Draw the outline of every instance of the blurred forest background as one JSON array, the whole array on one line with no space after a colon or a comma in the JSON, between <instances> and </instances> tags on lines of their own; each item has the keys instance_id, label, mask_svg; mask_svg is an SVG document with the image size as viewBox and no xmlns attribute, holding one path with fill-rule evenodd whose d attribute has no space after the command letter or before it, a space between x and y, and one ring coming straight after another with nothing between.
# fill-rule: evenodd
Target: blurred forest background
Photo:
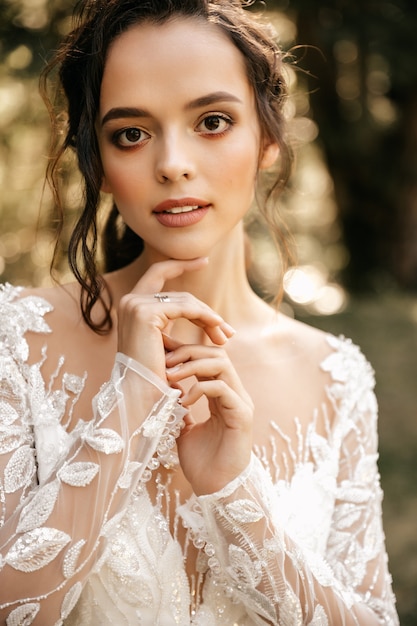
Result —
<instances>
[{"instance_id":1,"label":"blurred forest background","mask_svg":"<svg viewBox=\"0 0 417 626\"><path fill-rule=\"evenodd\" d=\"M285 275L285 306L288 312L330 332L345 334L359 344L376 369L376 390L380 406L380 468L385 495L384 510L388 550L402 626L417 625L417 145L417 0L269 0L267 4L284 49L291 51L292 60L287 69L293 92L286 109L298 163L288 191L282 198L282 208L296 239L299 263ZM54 225L49 213L51 199L43 184L49 141L48 116L38 93L38 75L62 35L68 30L74 0L0 0L0 280L35 285L48 284ZM258 270L273 292L277 277L271 262L272 249L259 223L251 226L254 245L261 259ZM79 195L77 176L70 174L67 179L67 211L75 212ZM60 278L69 278L63 265Z\"/></svg>"}]
</instances>

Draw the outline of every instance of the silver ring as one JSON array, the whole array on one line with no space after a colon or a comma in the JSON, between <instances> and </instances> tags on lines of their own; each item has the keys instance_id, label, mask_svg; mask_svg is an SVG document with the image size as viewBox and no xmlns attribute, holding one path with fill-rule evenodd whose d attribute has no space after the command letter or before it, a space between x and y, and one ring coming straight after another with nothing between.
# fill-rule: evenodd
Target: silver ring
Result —
<instances>
[{"instance_id":1,"label":"silver ring","mask_svg":"<svg viewBox=\"0 0 417 626\"><path fill-rule=\"evenodd\" d=\"M165 294L157 293L155 295L154 293L154 298L158 299L160 303L167 303L171 301L169 296Z\"/></svg>"}]
</instances>

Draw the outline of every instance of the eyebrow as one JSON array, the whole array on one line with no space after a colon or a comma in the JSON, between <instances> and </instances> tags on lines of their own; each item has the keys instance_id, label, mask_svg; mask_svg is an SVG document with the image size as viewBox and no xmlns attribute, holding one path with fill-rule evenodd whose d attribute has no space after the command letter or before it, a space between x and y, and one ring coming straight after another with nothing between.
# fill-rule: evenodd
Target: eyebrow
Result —
<instances>
[{"instance_id":1,"label":"eyebrow","mask_svg":"<svg viewBox=\"0 0 417 626\"><path fill-rule=\"evenodd\" d=\"M197 109L202 107L220 102L231 102L242 103L242 100L229 92L217 91L195 99L186 104L185 110L190 110ZM133 107L114 107L107 112L103 117L100 124L103 126L109 121L114 119L127 118L151 117L151 114L145 109L141 109Z\"/></svg>"},{"instance_id":2,"label":"eyebrow","mask_svg":"<svg viewBox=\"0 0 417 626\"><path fill-rule=\"evenodd\" d=\"M220 102L233 102L242 103L242 100L233 94L226 92L222 91L218 91L206 95L193 100L186 105L186 109L189 110L194 109L213 104Z\"/></svg>"},{"instance_id":3,"label":"eyebrow","mask_svg":"<svg viewBox=\"0 0 417 626\"><path fill-rule=\"evenodd\" d=\"M150 117L150 113L144 109L140 109L132 107L116 107L109 110L103 117L101 121L101 125L103 126L109 121L114 119L127 118Z\"/></svg>"}]
</instances>

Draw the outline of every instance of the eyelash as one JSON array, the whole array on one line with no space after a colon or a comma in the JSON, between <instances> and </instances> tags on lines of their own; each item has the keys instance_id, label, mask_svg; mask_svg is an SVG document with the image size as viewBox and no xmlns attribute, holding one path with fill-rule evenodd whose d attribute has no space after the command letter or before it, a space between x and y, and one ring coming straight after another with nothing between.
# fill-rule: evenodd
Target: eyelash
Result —
<instances>
[{"instance_id":1,"label":"eyelash","mask_svg":"<svg viewBox=\"0 0 417 626\"><path fill-rule=\"evenodd\" d=\"M151 137L146 131L134 126L130 127L126 127L119 130L112 134L111 140L114 145L123 150L128 150L139 146L146 141L146 139ZM197 129L204 123L211 119L217 119L226 123L226 128L219 131L200 131L202 135L219 138L228 133L235 122L232 118L224 114L210 113L201 119L196 126ZM130 131L135 131L139 134L145 135L145 137L134 142L129 142L130 145L125 145L121 143L121 139L124 134Z\"/></svg>"}]
</instances>

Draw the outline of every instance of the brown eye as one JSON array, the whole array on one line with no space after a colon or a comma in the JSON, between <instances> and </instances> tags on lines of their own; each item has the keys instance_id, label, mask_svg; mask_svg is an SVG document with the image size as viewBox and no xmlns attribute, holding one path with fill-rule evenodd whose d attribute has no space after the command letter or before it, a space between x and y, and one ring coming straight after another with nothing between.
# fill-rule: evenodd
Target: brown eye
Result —
<instances>
[{"instance_id":1,"label":"brown eye","mask_svg":"<svg viewBox=\"0 0 417 626\"><path fill-rule=\"evenodd\" d=\"M125 131L125 137L128 142L134 143L140 140L141 136L141 132L140 130L135 128L132 128Z\"/></svg>"},{"instance_id":2,"label":"brown eye","mask_svg":"<svg viewBox=\"0 0 417 626\"><path fill-rule=\"evenodd\" d=\"M123 148L127 148L134 147L139 145L145 141L150 138L150 135L146 132L136 127L129 127L116 132L113 137L113 142L118 146Z\"/></svg>"},{"instance_id":3,"label":"brown eye","mask_svg":"<svg viewBox=\"0 0 417 626\"><path fill-rule=\"evenodd\" d=\"M221 134L229 129L232 125L232 120L224 116L215 114L211 114L206 117L200 122L198 126L198 130L204 134Z\"/></svg>"},{"instance_id":4,"label":"brown eye","mask_svg":"<svg viewBox=\"0 0 417 626\"><path fill-rule=\"evenodd\" d=\"M207 118L206 118L204 122L205 128L210 131L215 131L219 129L223 120L217 116L212 116Z\"/></svg>"}]
</instances>

